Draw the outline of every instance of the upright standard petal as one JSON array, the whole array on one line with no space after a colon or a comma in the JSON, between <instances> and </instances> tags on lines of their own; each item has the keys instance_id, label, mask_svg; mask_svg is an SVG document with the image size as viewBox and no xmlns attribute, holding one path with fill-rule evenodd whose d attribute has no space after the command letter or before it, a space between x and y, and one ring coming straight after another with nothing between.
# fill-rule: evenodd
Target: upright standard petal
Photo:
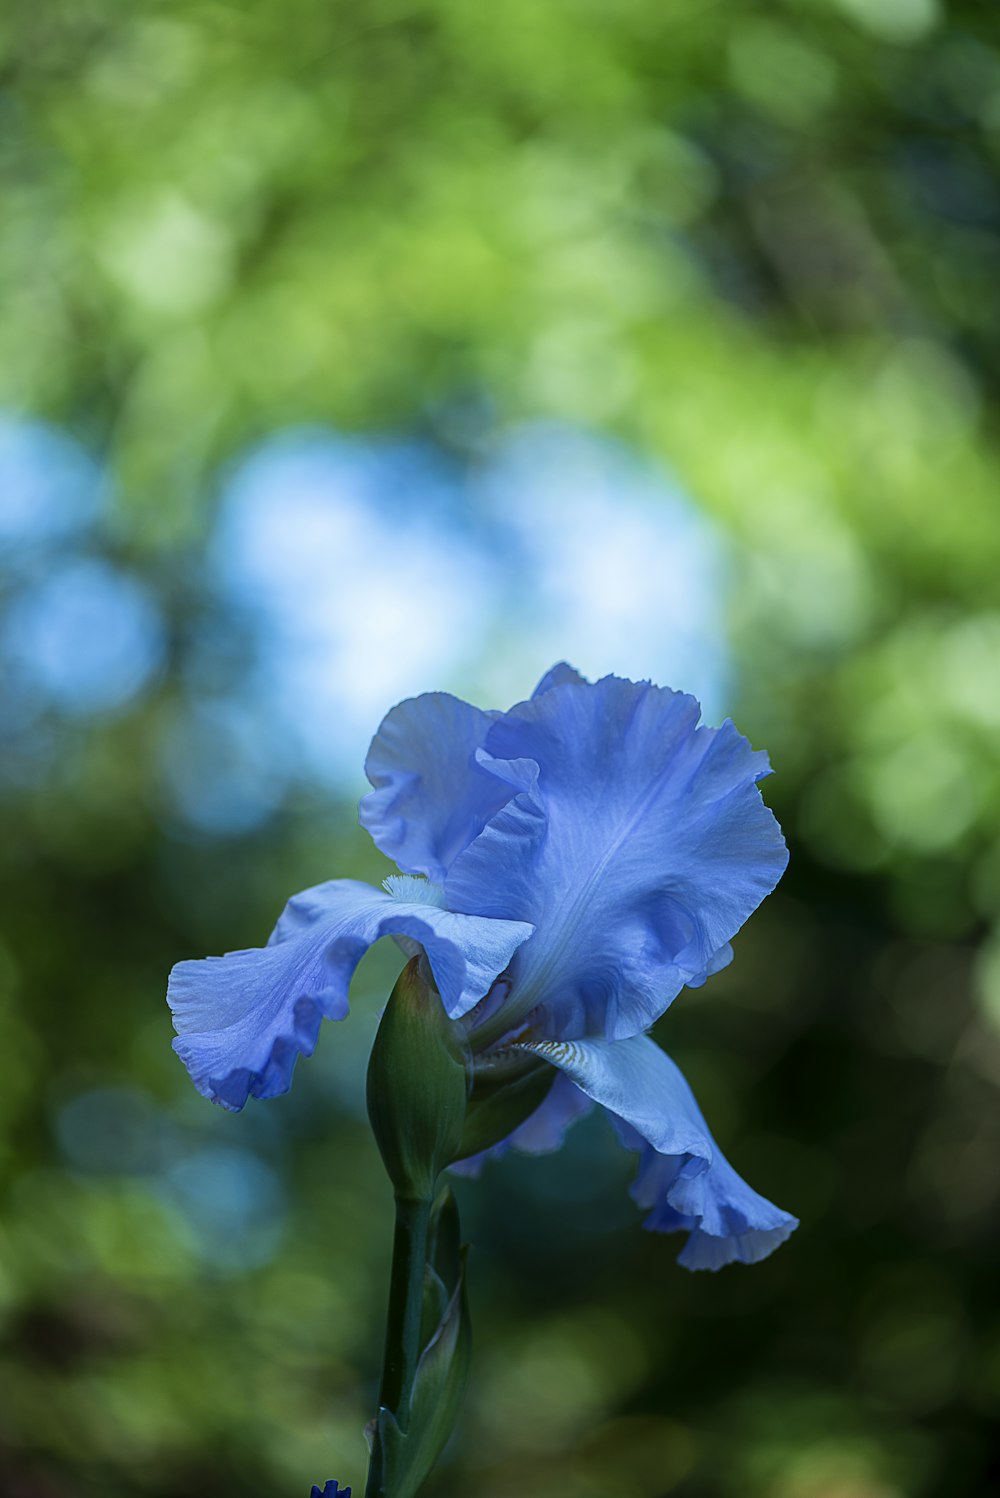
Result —
<instances>
[{"instance_id":1,"label":"upright standard petal","mask_svg":"<svg viewBox=\"0 0 1000 1498\"><path fill-rule=\"evenodd\" d=\"M574 667L563 661L556 664L545 673L534 690L532 697L536 698L553 687L567 683L582 685L588 685L586 680Z\"/></svg>"},{"instance_id":2,"label":"upright standard petal","mask_svg":"<svg viewBox=\"0 0 1000 1498\"><path fill-rule=\"evenodd\" d=\"M181 962L171 972L167 993L178 1035L174 1045L200 1093L237 1112L251 1095L263 1099L288 1090L296 1057L313 1053L322 1017L345 1018L349 983L360 958L382 935L399 934L423 946L445 1007L456 1018L478 1003L532 929L528 924L453 914L436 903L397 898L357 881L337 880L306 890L289 901L266 947L234 952L223 957Z\"/></svg>"},{"instance_id":3,"label":"upright standard petal","mask_svg":"<svg viewBox=\"0 0 1000 1498\"><path fill-rule=\"evenodd\" d=\"M533 922L537 935L520 950L512 967L507 1014L511 1028L532 1012L532 1025L554 1039L598 1035L617 1040L643 1031L659 1016L685 984L697 984L729 959L728 941L777 882L788 860L780 829L755 785L769 770L766 754L755 752L729 721L717 729L698 726L699 708L694 698L666 689L609 677L592 686L563 679L492 723L486 738L486 755L537 765L537 783L502 807L453 864L444 885L450 908ZM503 1032L489 1019L490 1043Z\"/></svg>"},{"instance_id":4,"label":"upright standard petal","mask_svg":"<svg viewBox=\"0 0 1000 1498\"><path fill-rule=\"evenodd\" d=\"M364 768L374 790L360 801L359 819L379 848L407 872L424 874L441 883L455 857L476 837L490 818L515 794L515 788L476 759L496 714L484 712L447 693L430 693L403 702L388 713L374 738Z\"/></svg>"},{"instance_id":5,"label":"upright standard petal","mask_svg":"<svg viewBox=\"0 0 1000 1498\"><path fill-rule=\"evenodd\" d=\"M722 1155L679 1068L649 1038L636 1036L619 1042L525 1042L518 1048L546 1058L591 1099L613 1114L626 1147L641 1149L640 1169L632 1192L639 1205L651 1209L643 1225L659 1231L688 1231L689 1238L677 1261L685 1267L716 1269L735 1261L750 1263L766 1257L790 1235L798 1221L753 1191Z\"/></svg>"}]
</instances>

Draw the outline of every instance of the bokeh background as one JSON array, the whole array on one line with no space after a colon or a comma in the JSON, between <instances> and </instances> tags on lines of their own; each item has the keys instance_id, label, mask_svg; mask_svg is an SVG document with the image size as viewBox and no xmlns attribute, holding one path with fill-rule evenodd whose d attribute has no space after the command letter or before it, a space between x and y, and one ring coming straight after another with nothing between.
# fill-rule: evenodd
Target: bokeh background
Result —
<instances>
[{"instance_id":1,"label":"bokeh background","mask_svg":"<svg viewBox=\"0 0 1000 1498\"><path fill-rule=\"evenodd\" d=\"M675 1004L656 1034L684 1066L727 1153L755 1186L802 1218L801 1230L765 1265L691 1277L672 1263L679 1241L642 1233L627 1191L632 1162L592 1118L557 1156L508 1160L458 1189L472 1256L476 1359L465 1417L427 1498L980 1498L999 1484L1000 1312L996 1291L1000 1180L1000 517L997 406L1000 339L1000 12L969 0L257 0L243 7L212 0L13 0L0 22L0 278L0 735L0 1057L0 1491L12 1498L294 1498L330 1475L363 1488L364 1442L380 1361L391 1203L363 1118L364 1060L397 959L381 947L362 964L350 1021L328 1027L289 1096L229 1117L197 1097L171 1051L163 984L174 960L262 942L288 893L330 876L389 873L354 821L365 747L384 710L405 694L446 687L490 707L517 701L556 658L686 688L769 750L777 773L764 787L793 848L788 876L739 938L733 967Z\"/></svg>"}]
</instances>

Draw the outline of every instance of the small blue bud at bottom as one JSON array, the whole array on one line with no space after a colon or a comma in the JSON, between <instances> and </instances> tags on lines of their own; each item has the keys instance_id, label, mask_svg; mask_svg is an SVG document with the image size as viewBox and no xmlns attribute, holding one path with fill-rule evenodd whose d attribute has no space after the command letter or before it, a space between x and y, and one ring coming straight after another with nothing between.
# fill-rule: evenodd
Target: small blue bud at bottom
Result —
<instances>
[{"instance_id":1,"label":"small blue bud at bottom","mask_svg":"<svg viewBox=\"0 0 1000 1498\"><path fill-rule=\"evenodd\" d=\"M311 1490L310 1498L351 1498L351 1487L340 1489L337 1480L328 1480L322 1490L314 1484Z\"/></svg>"}]
</instances>

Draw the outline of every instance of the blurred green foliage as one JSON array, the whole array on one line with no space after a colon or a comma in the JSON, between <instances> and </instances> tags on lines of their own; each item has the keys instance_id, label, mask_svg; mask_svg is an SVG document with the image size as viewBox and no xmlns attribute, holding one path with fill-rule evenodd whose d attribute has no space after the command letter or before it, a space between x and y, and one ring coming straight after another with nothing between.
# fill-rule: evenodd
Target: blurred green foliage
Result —
<instances>
[{"instance_id":1,"label":"blurred green foliage","mask_svg":"<svg viewBox=\"0 0 1000 1498\"><path fill-rule=\"evenodd\" d=\"M337 873L378 879L385 870L354 825L351 801L303 784L243 835L196 833L173 817L157 776L193 635L216 631L240 657L240 624L221 620L200 576L222 470L251 442L290 423L421 434L466 463L512 422L550 416L611 433L664 462L730 539L734 564L720 606L735 656L732 714L781 772L765 789L793 845L787 879L738 940L735 966L671 1009L657 1036L683 1064L728 1154L754 1185L802 1217L801 1231L766 1265L693 1278L674 1268L671 1242L639 1232L626 1192L631 1162L588 1120L560 1157L508 1161L459 1190L470 1235L477 1349L463 1429L428 1494L555 1498L979 1498L999 1482L1000 1318L995 1286L1000 1128L1000 518L996 404L1000 319L1000 15L969 0L508 0L113 4L113 0L20 0L0 18L0 171L2 175L0 407L60 425L111 475L102 549L143 577L170 621L168 663L153 686L115 714L49 716L44 777L4 775L1 933L0 1489L16 1498L192 1498L230 1492L296 1495L330 1474L360 1486L380 1351L390 1201L362 1115L364 1057L395 968L391 951L365 960L351 1021L327 1033L288 1097L231 1119L196 1098L169 1049L164 974L177 958L261 942L287 893ZM385 558L423 607L405 557Z\"/></svg>"}]
</instances>

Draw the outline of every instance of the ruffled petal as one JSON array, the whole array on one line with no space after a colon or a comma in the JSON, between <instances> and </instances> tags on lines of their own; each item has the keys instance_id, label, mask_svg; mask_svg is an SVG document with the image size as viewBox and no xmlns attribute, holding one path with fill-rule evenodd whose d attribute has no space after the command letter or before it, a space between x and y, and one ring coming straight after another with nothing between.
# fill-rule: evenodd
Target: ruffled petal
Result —
<instances>
[{"instance_id":1,"label":"ruffled petal","mask_svg":"<svg viewBox=\"0 0 1000 1498\"><path fill-rule=\"evenodd\" d=\"M647 1145L641 1148L639 1170L631 1193L639 1206L651 1209L643 1224L646 1228L663 1232L686 1230L690 1236L677 1261L688 1269L718 1269L731 1262L753 1263L764 1259L786 1240L798 1225L797 1219L772 1204L749 1187L717 1149L709 1170L688 1180L675 1175L672 1162Z\"/></svg>"},{"instance_id":2,"label":"ruffled petal","mask_svg":"<svg viewBox=\"0 0 1000 1498\"><path fill-rule=\"evenodd\" d=\"M769 770L766 754L755 752L729 721L717 729L698 726L699 705L683 693L609 677L592 686L563 679L491 724L484 755L538 766L537 781L503 806L452 865L444 886L450 908L533 922L537 935L519 951L511 972L511 1024L533 1012L531 1024L552 1038L602 1035L615 1040L644 1031L686 984L697 984L729 958L729 940L781 877L788 855L777 823L755 785Z\"/></svg>"},{"instance_id":3,"label":"ruffled petal","mask_svg":"<svg viewBox=\"0 0 1000 1498\"><path fill-rule=\"evenodd\" d=\"M643 1226L660 1231L687 1231L690 1236L677 1261L685 1267L717 1269L730 1262L754 1263L770 1254L797 1227L797 1221L752 1190L722 1155L679 1068L647 1037L633 1037L622 1041L526 1042L519 1048L549 1059L575 1085L615 1116L625 1146L641 1150L640 1168L632 1194L640 1206L651 1209Z\"/></svg>"},{"instance_id":4,"label":"ruffled petal","mask_svg":"<svg viewBox=\"0 0 1000 1498\"><path fill-rule=\"evenodd\" d=\"M441 882L455 857L480 833L485 823L515 794L515 788L476 757L497 714L484 712L447 693L430 693L402 702L388 713L374 738L365 765L366 775L375 789L361 800L358 817L377 845L404 870Z\"/></svg>"},{"instance_id":5,"label":"ruffled petal","mask_svg":"<svg viewBox=\"0 0 1000 1498\"><path fill-rule=\"evenodd\" d=\"M691 988L702 987L709 977L722 970L732 962L734 953L731 943L726 942L717 952L713 953L703 971L687 979L685 986Z\"/></svg>"},{"instance_id":6,"label":"ruffled petal","mask_svg":"<svg viewBox=\"0 0 1000 1498\"><path fill-rule=\"evenodd\" d=\"M200 1092L236 1112L250 1096L264 1099L288 1090L296 1057L313 1053L322 1017L344 1019L349 982L361 957L380 936L396 933L419 943L425 951L445 1007L456 1018L478 1003L532 929L528 924L452 914L435 903L401 899L357 881L337 880L307 890L289 900L266 948L242 950L222 957L178 963L171 974L167 993L178 1035L174 1044Z\"/></svg>"},{"instance_id":7,"label":"ruffled petal","mask_svg":"<svg viewBox=\"0 0 1000 1498\"><path fill-rule=\"evenodd\" d=\"M587 685L586 679L573 667L565 662L559 662L547 671L542 677L534 691L531 697L536 698L554 686L569 683Z\"/></svg>"}]
</instances>

